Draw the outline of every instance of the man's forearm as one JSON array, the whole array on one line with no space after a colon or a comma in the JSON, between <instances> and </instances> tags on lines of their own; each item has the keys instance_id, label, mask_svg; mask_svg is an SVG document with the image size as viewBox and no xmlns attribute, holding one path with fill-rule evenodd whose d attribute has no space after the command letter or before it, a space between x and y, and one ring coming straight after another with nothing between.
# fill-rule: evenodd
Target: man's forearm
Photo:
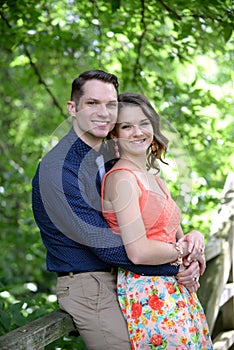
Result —
<instances>
[{"instance_id":1,"label":"man's forearm","mask_svg":"<svg viewBox=\"0 0 234 350\"><path fill-rule=\"evenodd\" d=\"M179 271L179 267L169 264L171 263L159 265L134 265L128 258L124 246L120 246L115 248L105 249L93 249L95 254L102 260L107 263L114 266L121 267L127 270L129 270L137 274L152 276L176 276Z\"/></svg>"}]
</instances>

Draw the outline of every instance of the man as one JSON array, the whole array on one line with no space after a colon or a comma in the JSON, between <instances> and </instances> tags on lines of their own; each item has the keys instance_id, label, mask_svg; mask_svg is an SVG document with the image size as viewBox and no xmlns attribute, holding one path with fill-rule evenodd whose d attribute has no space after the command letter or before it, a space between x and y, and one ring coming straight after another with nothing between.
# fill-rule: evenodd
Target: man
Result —
<instances>
[{"instance_id":1,"label":"man","mask_svg":"<svg viewBox=\"0 0 234 350\"><path fill-rule=\"evenodd\" d=\"M124 350L130 349L127 327L119 307L116 292L116 275L112 273L112 266L119 266L140 274L157 275L177 275L178 267L169 264L157 266L147 266L135 265L129 261L119 236L112 233L109 229L101 214L100 201L100 184L101 180L97 165L102 165L102 141L114 125L117 118L118 80L114 75L98 70L91 70L81 74L72 84L71 100L67 103L68 111L73 120L70 132L44 157L39 165L33 181L33 189L32 196L34 216L41 233L42 238L47 250L47 267L49 271L54 271L58 274L57 289L57 296L60 307L71 314L79 331L89 350ZM192 283L192 276L200 274L198 263L192 263L189 269L182 274L182 283Z\"/></svg>"}]
</instances>

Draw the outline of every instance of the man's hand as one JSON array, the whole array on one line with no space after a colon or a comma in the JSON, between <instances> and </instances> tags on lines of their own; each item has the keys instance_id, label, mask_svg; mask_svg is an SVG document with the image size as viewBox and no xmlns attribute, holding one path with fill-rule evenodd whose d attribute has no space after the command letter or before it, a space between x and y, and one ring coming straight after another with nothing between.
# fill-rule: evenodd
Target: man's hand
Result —
<instances>
[{"instance_id":1,"label":"man's hand","mask_svg":"<svg viewBox=\"0 0 234 350\"><path fill-rule=\"evenodd\" d=\"M198 261L192 261L188 267L181 265L179 273L176 275L176 279L181 283L191 292L196 292L200 286L199 282L200 272L200 267Z\"/></svg>"}]
</instances>

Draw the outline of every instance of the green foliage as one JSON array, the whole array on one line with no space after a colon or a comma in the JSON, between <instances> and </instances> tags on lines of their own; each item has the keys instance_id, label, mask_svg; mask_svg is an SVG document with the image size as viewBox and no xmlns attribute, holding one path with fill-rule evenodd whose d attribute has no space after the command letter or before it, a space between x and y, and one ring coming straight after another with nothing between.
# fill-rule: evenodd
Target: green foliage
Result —
<instances>
[{"instance_id":1,"label":"green foliage","mask_svg":"<svg viewBox=\"0 0 234 350\"><path fill-rule=\"evenodd\" d=\"M175 165L163 170L173 194L181 206L183 217L183 226L185 233L194 227L202 231L208 240L210 222L220 200L224 182L228 172L234 170L233 139L234 132L233 113L233 12L231 0L196 0L184 1L159 0L107 1L44 0L39 2L35 0L3 0L1 4L0 41L1 84L0 89L1 120L0 161L0 222L1 238L0 257L1 275L0 290L10 293L12 300L5 298L1 303L1 334L37 316L39 311L45 313L58 306L46 299L46 295L54 294L55 278L45 270L45 251L31 213L31 180L41 155L45 152L50 135L67 117L66 102L69 98L71 82L79 73L87 69L96 68L108 70L118 75L121 91L131 90L144 93L154 104L161 115L170 136L176 135L171 143L168 159L174 160ZM28 296L31 292L27 288L28 283L35 285L37 291L29 301ZM26 303L34 310L30 315L24 307Z\"/></svg>"},{"instance_id":2,"label":"green foliage","mask_svg":"<svg viewBox=\"0 0 234 350\"><path fill-rule=\"evenodd\" d=\"M5 292L1 294L5 296L0 298L0 308L1 312L0 317L0 333L2 334L17 327L23 326L27 323L44 315L47 313L52 312L55 308L54 304L47 295L43 293L39 294L33 294L25 293L24 296L23 301L19 301L15 299L13 295Z\"/></svg>"},{"instance_id":3,"label":"green foliage","mask_svg":"<svg viewBox=\"0 0 234 350\"><path fill-rule=\"evenodd\" d=\"M46 350L62 349L78 350L88 350L82 338L76 332L72 333L67 336L63 337L63 338L56 341L47 346L46 345Z\"/></svg>"}]
</instances>

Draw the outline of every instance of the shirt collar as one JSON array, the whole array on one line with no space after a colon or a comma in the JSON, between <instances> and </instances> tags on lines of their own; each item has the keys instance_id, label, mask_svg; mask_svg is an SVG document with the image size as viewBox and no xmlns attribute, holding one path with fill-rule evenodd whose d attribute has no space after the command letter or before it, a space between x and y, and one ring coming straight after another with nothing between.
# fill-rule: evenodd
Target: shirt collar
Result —
<instances>
[{"instance_id":1,"label":"shirt collar","mask_svg":"<svg viewBox=\"0 0 234 350\"><path fill-rule=\"evenodd\" d=\"M74 130L73 126L68 134L68 137L70 141L75 152L76 152L78 156L82 158L86 157L86 160L87 164L92 164L95 162L96 164L96 160L102 153L102 145L99 151L94 150L94 149L87 144L79 137L78 136Z\"/></svg>"}]
</instances>

